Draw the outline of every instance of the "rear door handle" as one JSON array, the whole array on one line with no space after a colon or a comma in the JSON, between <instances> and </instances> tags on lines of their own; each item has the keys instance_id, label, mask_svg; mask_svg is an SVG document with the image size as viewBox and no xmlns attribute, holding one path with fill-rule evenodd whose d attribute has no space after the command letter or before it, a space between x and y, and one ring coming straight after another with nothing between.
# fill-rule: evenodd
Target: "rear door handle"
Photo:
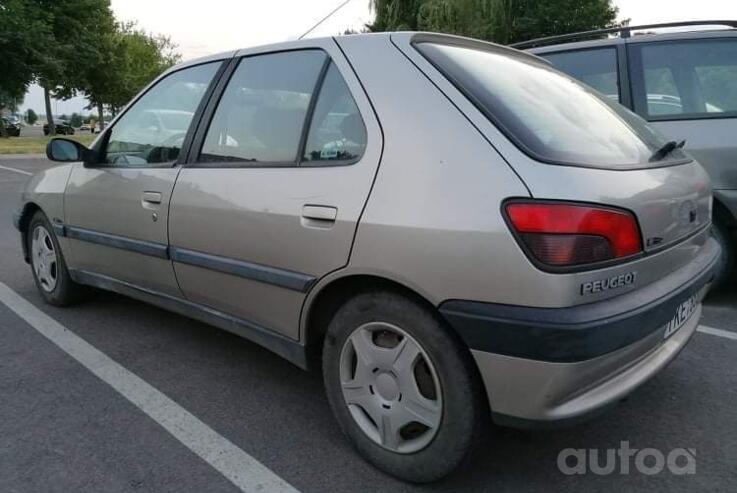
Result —
<instances>
[{"instance_id":1,"label":"rear door handle","mask_svg":"<svg viewBox=\"0 0 737 493\"><path fill-rule=\"evenodd\" d=\"M156 204L160 204L162 201L162 193L158 192L146 191L142 193L142 201L147 203Z\"/></svg>"},{"instance_id":2,"label":"rear door handle","mask_svg":"<svg viewBox=\"0 0 737 493\"><path fill-rule=\"evenodd\" d=\"M337 207L318 205L304 205L302 209L302 224L308 227L327 228L331 228L335 222L337 217Z\"/></svg>"}]
</instances>

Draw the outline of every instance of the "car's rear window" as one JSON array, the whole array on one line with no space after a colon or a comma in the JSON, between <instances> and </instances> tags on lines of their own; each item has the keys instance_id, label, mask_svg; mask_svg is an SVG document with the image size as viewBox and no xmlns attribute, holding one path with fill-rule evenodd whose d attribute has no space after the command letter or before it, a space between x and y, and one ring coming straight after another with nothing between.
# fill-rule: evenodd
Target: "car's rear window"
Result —
<instances>
[{"instance_id":1,"label":"car's rear window","mask_svg":"<svg viewBox=\"0 0 737 493\"><path fill-rule=\"evenodd\" d=\"M677 148L665 157L658 156L658 152L668 141L650 128L644 120L587 86L556 70L544 62L513 54L504 49L491 46L487 49L462 45L422 42L415 44L416 48L462 92L502 131L521 149L536 160L549 163L612 169L630 169L682 162L688 157Z\"/></svg>"}]
</instances>

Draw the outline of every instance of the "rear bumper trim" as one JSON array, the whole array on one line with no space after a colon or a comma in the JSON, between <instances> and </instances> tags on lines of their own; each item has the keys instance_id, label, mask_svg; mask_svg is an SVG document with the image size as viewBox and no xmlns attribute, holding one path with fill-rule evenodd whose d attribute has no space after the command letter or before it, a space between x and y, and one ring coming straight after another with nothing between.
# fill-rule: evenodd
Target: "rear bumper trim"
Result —
<instances>
[{"instance_id":1,"label":"rear bumper trim","mask_svg":"<svg viewBox=\"0 0 737 493\"><path fill-rule=\"evenodd\" d=\"M713 278L713 270L720 255L720 248L713 239L709 239L695 259L684 267L657 281L634 291L603 301L563 308L541 308L456 300L446 301L439 306L441 313L472 350L541 361L569 363L591 359L627 346L646 337L666 324L672 319L676 309L684 300L697 293Z\"/></svg>"}]
</instances>

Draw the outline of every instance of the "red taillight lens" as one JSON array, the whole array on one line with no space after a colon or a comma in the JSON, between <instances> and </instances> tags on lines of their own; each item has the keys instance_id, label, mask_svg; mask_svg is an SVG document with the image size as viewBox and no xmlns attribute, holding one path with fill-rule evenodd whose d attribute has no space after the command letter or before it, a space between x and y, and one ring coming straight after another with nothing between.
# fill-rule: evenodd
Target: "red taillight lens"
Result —
<instances>
[{"instance_id":1,"label":"red taillight lens","mask_svg":"<svg viewBox=\"0 0 737 493\"><path fill-rule=\"evenodd\" d=\"M512 226L534 257L542 263L552 266L571 266L598 262L627 256L639 253L642 249L641 236L634 216L626 211L592 206L545 202L511 202L506 205L506 211Z\"/></svg>"}]
</instances>

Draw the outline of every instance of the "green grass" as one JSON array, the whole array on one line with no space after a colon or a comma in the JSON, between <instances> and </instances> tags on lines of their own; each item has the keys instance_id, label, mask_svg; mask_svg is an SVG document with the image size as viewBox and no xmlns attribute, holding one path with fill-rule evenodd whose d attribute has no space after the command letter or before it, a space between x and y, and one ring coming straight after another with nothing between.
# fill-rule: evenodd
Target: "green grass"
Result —
<instances>
[{"instance_id":1,"label":"green grass","mask_svg":"<svg viewBox=\"0 0 737 493\"><path fill-rule=\"evenodd\" d=\"M0 138L0 155L5 154L41 154L45 153L46 146L51 137L44 136L30 137L23 136L19 137ZM87 134L84 135L62 136L61 137L75 140L85 145L89 145L97 135Z\"/></svg>"}]
</instances>

